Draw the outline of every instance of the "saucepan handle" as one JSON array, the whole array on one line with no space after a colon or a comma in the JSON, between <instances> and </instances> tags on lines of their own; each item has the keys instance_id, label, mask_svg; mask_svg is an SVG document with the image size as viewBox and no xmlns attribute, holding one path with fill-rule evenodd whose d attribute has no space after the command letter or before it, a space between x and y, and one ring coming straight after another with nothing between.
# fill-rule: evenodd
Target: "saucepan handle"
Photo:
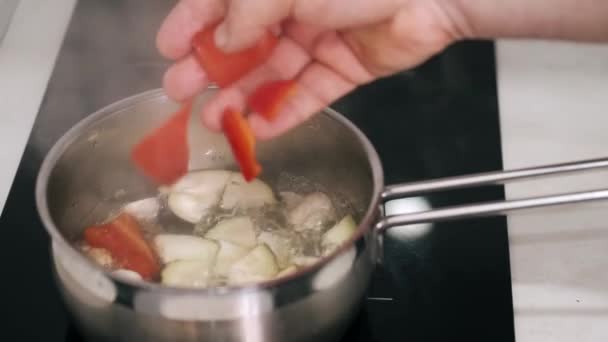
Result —
<instances>
[{"instance_id":1,"label":"saucepan handle","mask_svg":"<svg viewBox=\"0 0 608 342\"><path fill-rule=\"evenodd\" d=\"M377 223L376 227L381 233L391 227L415 224L500 215L519 210L576 203L606 200L608 199L608 188L589 191L568 193L555 195L461 205L406 214L386 216ZM427 181L388 186L381 195L382 202L385 203L394 199L418 196L435 192L464 188L503 184L514 181L541 177L608 168L608 157L561 164L556 164L530 168L485 173L445 178Z\"/></svg>"}]
</instances>

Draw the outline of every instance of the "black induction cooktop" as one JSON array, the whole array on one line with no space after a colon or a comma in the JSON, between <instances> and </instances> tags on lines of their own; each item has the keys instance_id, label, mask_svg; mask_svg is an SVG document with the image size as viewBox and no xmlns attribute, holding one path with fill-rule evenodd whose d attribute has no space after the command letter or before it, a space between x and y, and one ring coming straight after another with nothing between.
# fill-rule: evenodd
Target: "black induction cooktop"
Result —
<instances>
[{"instance_id":1,"label":"black induction cooktop","mask_svg":"<svg viewBox=\"0 0 608 342\"><path fill-rule=\"evenodd\" d=\"M79 333L72 325L53 282L49 254L49 240L37 216L34 200L35 178L43 158L53 143L75 123L94 111L117 100L160 85L162 73L167 64L154 50L154 33L172 3L163 0L111 1L82 0L77 5L44 100L0 220L0 227L3 231L0 258L3 262L0 292L5 296L1 306L3 323L0 335L24 341L81 341ZM387 235L384 241L384 260L375 273L365 303L342 341L514 341L514 336L508 244L506 220L500 217L435 224L421 234L401 236ZM387 184L502 169L493 44L489 42L458 43L418 68L375 82L356 91L332 106L357 124L376 146L384 166ZM432 207L505 198L501 186L436 194L422 198Z\"/></svg>"}]
</instances>

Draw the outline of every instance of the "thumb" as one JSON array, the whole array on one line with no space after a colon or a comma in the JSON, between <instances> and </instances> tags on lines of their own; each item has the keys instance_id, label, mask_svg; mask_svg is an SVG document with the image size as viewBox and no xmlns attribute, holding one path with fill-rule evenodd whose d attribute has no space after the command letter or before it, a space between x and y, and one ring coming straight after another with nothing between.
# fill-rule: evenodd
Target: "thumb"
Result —
<instances>
[{"instance_id":1,"label":"thumb","mask_svg":"<svg viewBox=\"0 0 608 342\"><path fill-rule=\"evenodd\" d=\"M227 0L228 4L228 12L223 21L217 28L215 32L215 41L217 46L226 52L235 52L253 46L258 39L262 36L267 29L277 24L289 15L291 4L294 0Z\"/></svg>"}]
</instances>

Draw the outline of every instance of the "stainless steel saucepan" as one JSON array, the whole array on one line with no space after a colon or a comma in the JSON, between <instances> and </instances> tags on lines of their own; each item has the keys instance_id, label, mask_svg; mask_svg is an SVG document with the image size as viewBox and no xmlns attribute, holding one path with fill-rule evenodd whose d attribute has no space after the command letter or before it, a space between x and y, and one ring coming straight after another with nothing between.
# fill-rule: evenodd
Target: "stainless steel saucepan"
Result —
<instances>
[{"instance_id":1,"label":"stainless steel saucepan","mask_svg":"<svg viewBox=\"0 0 608 342\"><path fill-rule=\"evenodd\" d=\"M160 90L154 90L128 98L98 111L75 126L60 139L46 157L37 179L36 200L41 219L52 239L52 253L56 278L64 298L81 331L89 340L126 341L328 341L340 338L358 308L381 250L381 238L385 229L416 223L497 214L524 208L604 199L608 198L608 190L502 202L480 204L386 217L382 213L382 204L388 200L446 189L500 183L512 180L548 174L608 167L608 159L514 171L492 173L385 187L381 163L372 145L354 125L338 113L328 109L282 137L258 145L258 156L264 168L263 179L274 186L282 173L302 176L348 198L358 212L359 231L347 244L320 262L289 277L255 286L200 289L180 289L134 281L106 272L81 255L71 244L87 225L98 222L127 202L157 194L157 189L130 164L129 153L135 143L169 116L178 107ZM222 135L206 131L194 115L190 123L191 169L235 168L229 147ZM197 100L197 107L217 90L210 88Z\"/></svg>"}]
</instances>

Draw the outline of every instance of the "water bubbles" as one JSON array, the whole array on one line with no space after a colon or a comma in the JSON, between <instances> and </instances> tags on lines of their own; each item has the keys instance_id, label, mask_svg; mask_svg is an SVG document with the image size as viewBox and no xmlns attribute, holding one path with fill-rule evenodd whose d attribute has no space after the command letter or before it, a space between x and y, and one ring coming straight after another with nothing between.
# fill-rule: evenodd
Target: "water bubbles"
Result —
<instances>
[{"instance_id":1,"label":"water bubbles","mask_svg":"<svg viewBox=\"0 0 608 342\"><path fill-rule=\"evenodd\" d=\"M281 269L294 266L303 267L313 263L320 259L323 254L321 241L324 233L336 224L338 220L347 215L356 215L351 202L342 194L327 191L322 185L311 181L307 178L283 172L273 190L278 201L258 207L250 208L235 207L230 209L224 209L218 204L203 215L203 219L195 224L181 219L172 212L168 204L168 193L171 188L159 188L158 196L148 199L157 202L156 215L146 215L146 220L139 220L144 234L149 241L159 234L179 234L205 236L209 230L222 221L241 216L248 216L253 222L257 244L265 243L273 252ZM311 197L317 197L324 197L324 206L313 205L311 210L303 211L306 216L298 227L288 214ZM228 282L224 276L214 273L210 283L211 287L224 285ZM127 194L122 188L113 194L114 199L124 198ZM322 210L334 206L331 210Z\"/></svg>"}]
</instances>

